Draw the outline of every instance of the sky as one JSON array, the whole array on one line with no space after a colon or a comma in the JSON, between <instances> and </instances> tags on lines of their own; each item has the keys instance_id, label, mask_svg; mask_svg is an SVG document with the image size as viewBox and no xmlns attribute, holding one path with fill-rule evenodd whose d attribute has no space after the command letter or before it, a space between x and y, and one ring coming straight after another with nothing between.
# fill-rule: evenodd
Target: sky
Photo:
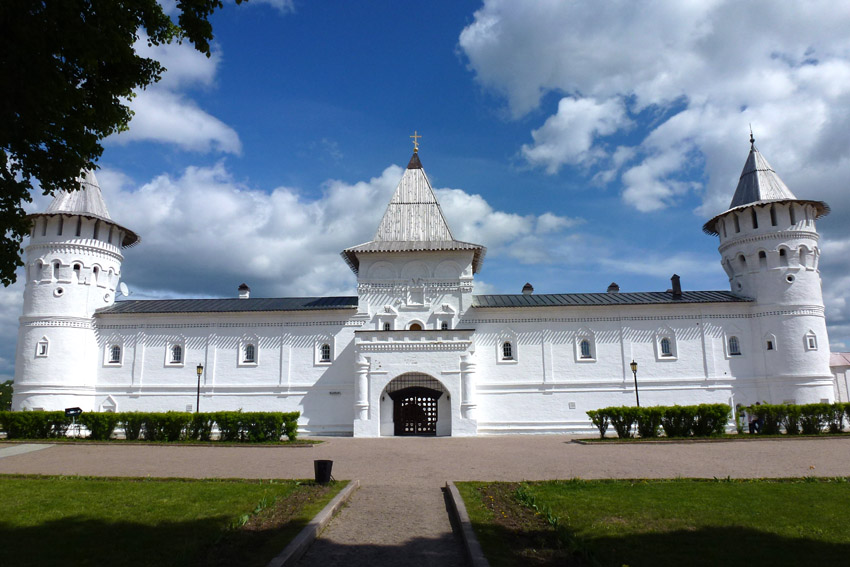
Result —
<instances>
[{"instance_id":1,"label":"sky","mask_svg":"<svg viewBox=\"0 0 850 567\"><path fill-rule=\"evenodd\" d=\"M519 293L527 281L540 293L603 292L614 281L625 291L664 291L676 272L685 290L729 290L714 238L701 233L704 221L727 209L748 153L751 126L759 149L798 198L827 201L833 211L819 222L823 290L832 351L850 350L850 192L850 4L812 0L797 2L704 0L577 2L558 0L345 1L255 0L238 6L230 2L212 18L215 39L210 59L181 44L149 48L141 36L138 50L161 61L168 70L160 82L136 94L129 131L107 138L97 174L112 219L141 235L141 244L126 250L122 276L134 299L189 297L236 297L241 282L252 287L252 297L355 295L356 279L339 255L341 249L370 240L412 153L412 133L421 134L419 155L455 237L488 247L475 293ZM0 380L12 377L23 277L0 293ZM45 210L50 199L38 196L29 211Z\"/></svg>"}]
</instances>

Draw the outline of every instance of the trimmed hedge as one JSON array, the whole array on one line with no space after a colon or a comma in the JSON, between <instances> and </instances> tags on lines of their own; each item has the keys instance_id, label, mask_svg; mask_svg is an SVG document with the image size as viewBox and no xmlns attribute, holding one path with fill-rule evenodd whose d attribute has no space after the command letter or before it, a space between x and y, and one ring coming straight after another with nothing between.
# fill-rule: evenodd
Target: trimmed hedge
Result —
<instances>
[{"instance_id":1,"label":"trimmed hedge","mask_svg":"<svg viewBox=\"0 0 850 567\"><path fill-rule=\"evenodd\" d=\"M214 427L219 427L219 440L237 442L278 442L284 434L291 441L297 439L297 422L300 412L252 412L230 411L192 414L185 412L136 412L116 413L84 412L76 420L89 431L89 438L99 440L109 440L117 427L122 427L127 440L170 441L189 440L210 441ZM8 439L39 439L64 437L73 420L61 411L25 411L21 412L1 411L0 416L0 430L5 431Z\"/></svg>"},{"instance_id":2,"label":"trimmed hedge","mask_svg":"<svg viewBox=\"0 0 850 567\"><path fill-rule=\"evenodd\" d=\"M603 439L609 423L617 432L619 438L627 438L635 436L632 428L636 425L637 433L644 438L658 437L660 426L667 437L702 437L722 435L725 431L731 409L727 404L702 404L697 406L609 407L586 412Z\"/></svg>"},{"instance_id":3,"label":"trimmed hedge","mask_svg":"<svg viewBox=\"0 0 850 567\"><path fill-rule=\"evenodd\" d=\"M744 411L748 414L763 420L760 434L781 434L783 429L786 434L793 435L801 433L809 435L817 435L826 431L835 434L843 432L845 415L850 424L850 403L837 402L832 404L822 403L816 403L800 405L790 404L761 404L740 408L739 413Z\"/></svg>"}]
</instances>

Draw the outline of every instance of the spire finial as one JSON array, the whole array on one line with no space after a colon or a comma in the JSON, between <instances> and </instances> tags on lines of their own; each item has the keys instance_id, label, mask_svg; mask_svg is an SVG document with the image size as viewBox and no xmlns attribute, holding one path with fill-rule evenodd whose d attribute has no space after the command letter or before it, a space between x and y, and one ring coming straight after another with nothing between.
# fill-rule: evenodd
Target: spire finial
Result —
<instances>
[{"instance_id":1,"label":"spire finial","mask_svg":"<svg viewBox=\"0 0 850 567\"><path fill-rule=\"evenodd\" d=\"M750 137L751 149L754 149L754 139L752 127L751 122L750 125Z\"/></svg>"},{"instance_id":2,"label":"spire finial","mask_svg":"<svg viewBox=\"0 0 850 567\"><path fill-rule=\"evenodd\" d=\"M415 129L414 134L415 135L408 136L413 139L414 149L414 153L418 153L418 147L419 143L418 142L418 138L421 138L422 136L418 134L416 130Z\"/></svg>"}]
</instances>

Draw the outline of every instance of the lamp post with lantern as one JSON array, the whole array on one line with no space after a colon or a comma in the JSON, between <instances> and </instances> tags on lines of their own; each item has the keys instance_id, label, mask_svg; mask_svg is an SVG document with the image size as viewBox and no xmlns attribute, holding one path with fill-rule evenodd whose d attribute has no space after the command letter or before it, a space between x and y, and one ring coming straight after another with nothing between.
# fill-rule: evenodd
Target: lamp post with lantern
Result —
<instances>
[{"instance_id":1,"label":"lamp post with lantern","mask_svg":"<svg viewBox=\"0 0 850 567\"><path fill-rule=\"evenodd\" d=\"M196 400L195 413L199 413L199 405L200 393L201 379L204 369L203 365L199 363L196 368L197 376L198 380L197 385L197 393Z\"/></svg>"},{"instance_id":2,"label":"lamp post with lantern","mask_svg":"<svg viewBox=\"0 0 850 567\"><path fill-rule=\"evenodd\" d=\"M630 367L633 373L634 379L635 389L636 403L637 407L640 407L638 388L637 375L638 364L636 361L632 360L630 364Z\"/></svg>"}]
</instances>

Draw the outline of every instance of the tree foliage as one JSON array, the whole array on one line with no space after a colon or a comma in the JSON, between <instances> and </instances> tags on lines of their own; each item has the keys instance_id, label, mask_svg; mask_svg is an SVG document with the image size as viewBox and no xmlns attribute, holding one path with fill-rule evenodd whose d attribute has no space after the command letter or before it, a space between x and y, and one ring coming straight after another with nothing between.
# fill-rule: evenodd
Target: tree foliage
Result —
<instances>
[{"instance_id":1,"label":"tree foliage","mask_svg":"<svg viewBox=\"0 0 850 567\"><path fill-rule=\"evenodd\" d=\"M6 380L0 384L0 411L6 411L11 409L13 393L13 384L12 380Z\"/></svg>"},{"instance_id":2,"label":"tree foliage","mask_svg":"<svg viewBox=\"0 0 850 567\"><path fill-rule=\"evenodd\" d=\"M175 23L156 0L3 0L0 4L0 175L0 282L8 286L16 280L15 268L22 265L20 243L31 227L22 205L31 201L31 191L38 186L46 195L79 189L77 178L82 169L92 169L104 150L100 142L108 135L128 129L132 113L125 103L132 98L134 89L143 89L161 78L164 68L157 60L139 56L133 47L143 31L150 46L186 40L208 57L213 36L209 17L222 6L221 0L177 0L178 19Z\"/></svg>"}]
</instances>

